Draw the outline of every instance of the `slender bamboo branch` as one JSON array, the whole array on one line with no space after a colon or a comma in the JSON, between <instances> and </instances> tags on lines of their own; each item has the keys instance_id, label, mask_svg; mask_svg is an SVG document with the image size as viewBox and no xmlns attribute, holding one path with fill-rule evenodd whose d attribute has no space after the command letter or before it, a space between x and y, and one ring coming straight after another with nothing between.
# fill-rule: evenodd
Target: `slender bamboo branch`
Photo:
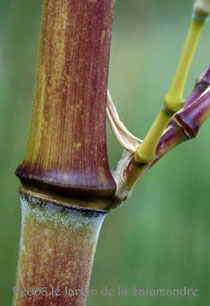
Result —
<instances>
[{"instance_id":1,"label":"slender bamboo branch","mask_svg":"<svg viewBox=\"0 0 210 306\"><path fill-rule=\"evenodd\" d=\"M141 179L144 174L162 157L168 152L181 143L195 137L202 124L207 120L210 115L210 93L208 92L202 96L206 89L210 87L210 65L199 78L193 91L186 101L187 105L182 108L179 112L174 115L160 139L156 149L156 154L154 159L149 163L137 163L135 160L134 154L126 152L124 153L122 158L117 167L113 172L113 174L117 183L117 190L113 198L113 206L117 205L129 197L136 182Z\"/></svg>"},{"instance_id":2,"label":"slender bamboo branch","mask_svg":"<svg viewBox=\"0 0 210 306\"><path fill-rule=\"evenodd\" d=\"M203 30L206 19L209 12L207 10L206 14L200 15L200 11L197 10L197 4L193 8L193 14L189 30L184 47L178 65L175 75L170 88L166 96L164 97L163 104L155 120L147 134L143 142L137 149L135 155L135 160L140 163L149 163L155 158L155 154L158 143L161 136L169 122L174 113L181 109L183 105L183 94L184 88L189 70L195 50L197 46L200 36ZM205 6L204 10L207 8Z\"/></svg>"},{"instance_id":3,"label":"slender bamboo branch","mask_svg":"<svg viewBox=\"0 0 210 306\"><path fill-rule=\"evenodd\" d=\"M207 93L199 98L194 102L186 108L179 112L174 116L174 120L176 120L181 127L185 130L185 133L190 137L188 138L193 138L197 136L198 131L203 123L206 121L210 114L210 92L208 91Z\"/></svg>"},{"instance_id":4,"label":"slender bamboo branch","mask_svg":"<svg viewBox=\"0 0 210 306\"><path fill-rule=\"evenodd\" d=\"M210 84L210 64L203 73L198 79L196 83L195 87L193 91L186 100L184 104L183 108L185 108L193 102L199 97L201 96L201 95L207 88Z\"/></svg>"}]
</instances>

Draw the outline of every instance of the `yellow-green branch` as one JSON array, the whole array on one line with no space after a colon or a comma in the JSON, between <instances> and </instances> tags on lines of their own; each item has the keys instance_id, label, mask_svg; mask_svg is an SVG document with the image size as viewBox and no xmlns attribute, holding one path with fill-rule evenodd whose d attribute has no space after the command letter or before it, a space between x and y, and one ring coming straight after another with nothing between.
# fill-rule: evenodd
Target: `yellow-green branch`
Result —
<instances>
[{"instance_id":1,"label":"yellow-green branch","mask_svg":"<svg viewBox=\"0 0 210 306\"><path fill-rule=\"evenodd\" d=\"M170 120L174 113L181 109L183 105L183 93L185 84L195 50L198 44L199 39L205 24L206 15L199 15L194 12L191 22L189 32L187 36L183 51L181 55L177 69L171 86L168 92L163 101L163 105L142 144L137 148L135 156L135 160L140 163L148 163L152 161L155 157L155 153L157 145L163 132Z\"/></svg>"}]
</instances>

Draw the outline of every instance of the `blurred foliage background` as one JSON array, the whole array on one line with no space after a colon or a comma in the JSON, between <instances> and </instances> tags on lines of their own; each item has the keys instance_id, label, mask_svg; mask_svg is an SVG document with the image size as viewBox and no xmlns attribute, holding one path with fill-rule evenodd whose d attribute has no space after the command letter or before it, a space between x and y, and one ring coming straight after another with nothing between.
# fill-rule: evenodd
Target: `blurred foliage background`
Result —
<instances>
[{"instance_id":1,"label":"blurred foliage background","mask_svg":"<svg viewBox=\"0 0 210 306\"><path fill-rule=\"evenodd\" d=\"M131 198L121 207L110 212L103 226L97 250L90 287L100 290L106 287L116 289L113 297L94 296L89 297L87 306L119 305L123 306L134 305L155 306L174 305L208 305L210 296L210 190L209 186L210 174L210 144L209 135L210 121L203 126L196 139L178 147L155 165L137 185ZM188 28L193 1L141 0L119 0L116 4L111 53L109 84L110 90L121 117L129 129L140 138L144 137L160 107L163 98L170 85ZM14 174L15 169L23 159L29 130L33 96L41 15L42 1L8 0L1 0L0 7L0 186L1 213L0 218L0 286L1 290L0 305L11 305L12 289L15 279L20 231L21 214L19 202L18 188L20 184ZM184 96L189 94L193 87L196 79L209 63L210 45L210 25L207 25L194 59ZM131 296L132 288L184 288L198 288L200 294L196 297L165 297ZM122 150L108 128L108 149L110 164L113 169L122 154ZM127 289L128 296L117 296L117 286Z\"/></svg>"}]
</instances>

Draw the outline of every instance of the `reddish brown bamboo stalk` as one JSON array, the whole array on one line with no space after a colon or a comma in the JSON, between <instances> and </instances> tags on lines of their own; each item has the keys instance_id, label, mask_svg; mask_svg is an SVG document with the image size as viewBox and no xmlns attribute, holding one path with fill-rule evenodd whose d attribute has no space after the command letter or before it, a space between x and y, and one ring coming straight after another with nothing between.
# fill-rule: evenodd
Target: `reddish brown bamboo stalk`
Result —
<instances>
[{"instance_id":1,"label":"reddish brown bamboo stalk","mask_svg":"<svg viewBox=\"0 0 210 306\"><path fill-rule=\"evenodd\" d=\"M13 306L38 306L45 305L49 306L58 305L84 306L89 293L88 288L94 255L100 229L106 213L105 211L88 210L84 209L75 209L75 207L64 206L63 203L43 201L32 195L25 195L25 193L21 194L22 201L22 229L18 269L16 284L14 288L14 295Z\"/></svg>"},{"instance_id":2,"label":"reddish brown bamboo stalk","mask_svg":"<svg viewBox=\"0 0 210 306\"><path fill-rule=\"evenodd\" d=\"M114 0L44 0L44 4L35 97L29 141L25 159L16 172L23 185L21 191L23 216L21 244L16 286L17 292L14 297L14 306L43 305L51 306L58 305L85 306L95 249L101 224L108 210L126 199L136 181L161 157L179 143L195 135L201 125L210 113L210 93L198 98L206 86L197 87L187 102L188 105L175 115L161 139L157 148L155 160L148 164L136 164L132 154L127 154L114 173L118 189L109 168L106 149L106 106L108 69Z\"/></svg>"},{"instance_id":3,"label":"reddish brown bamboo stalk","mask_svg":"<svg viewBox=\"0 0 210 306\"><path fill-rule=\"evenodd\" d=\"M102 221L108 209L112 204L111 198L115 191L116 185L109 168L106 147L106 103L109 59L114 0L44 0L39 56L32 121L27 151L23 162L18 168L16 172L23 185L21 192L23 200L23 213L22 234L16 285L19 291L14 297L14 306L37 305L84 306L87 295L65 296L65 288L81 290L87 292L98 235ZM52 289L60 289L60 295L56 297L52 295ZM46 297L43 293L43 287L47 287L51 294ZM32 293L30 288L38 289L38 297L35 292L31 297L26 292ZM26 296L22 295L24 289Z\"/></svg>"},{"instance_id":4,"label":"reddish brown bamboo stalk","mask_svg":"<svg viewBox=\"0 0 210 306\"><path fill-rule=\"evenodd\" d=\"M57 199L64 198L68 201L68 197L74 195L78 196L109 198L115 192L115 183L109 171L106 148L106 102L109 59L114 0L45 0L44 4L38 66L33 113L30 135L26 156L23 162L15 172L21 180L25 187L38 189L42 194L50 194Z\"/></svg>"}]
</instances>

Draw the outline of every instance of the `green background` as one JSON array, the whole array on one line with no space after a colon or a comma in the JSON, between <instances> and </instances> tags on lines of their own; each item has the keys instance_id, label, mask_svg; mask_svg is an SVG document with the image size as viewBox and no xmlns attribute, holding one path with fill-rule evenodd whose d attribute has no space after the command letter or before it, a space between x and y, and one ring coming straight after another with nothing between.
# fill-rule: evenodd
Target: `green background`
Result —
<instances>
[{"instance_id":1,"label":"green background","mask_svg":"<svg viewBox=\"0 0 210 306\"><path fill-rule=\"evenodd\" d=\"M98 244L90 287L100 290L106 287L116 289L113 297L94 296L88 299L87 306L136 305L152 306L177 305L208 305L210 296L210 190L209 186L210 174L210 143L209 139L210 121L203 126L196 139L177 147L154 166L137 185L130 199L121 207L110 212L104 223ZM160 107L162 100L170 85L189 25L193 1L173 0L118 0L116 4L110 64L109 87L121 118L130 130L140 138L144 137ZM12 289L14 284L20 233L20 210L18 190L20 184L13 171L22 161L26 146L30 122L36 66L42 4L40 0L32 1L1 0L0 7L0 201L1 205L0 224L0 305L11 305ZM208 23L201 40L190 73L185 92L186 97L193 88L196 79L209 63L210 45L210 26ZM198 288L200 294L196 297L153 297L131 296L132 287L143 288L184 288ZM113 169L121 156L122 150L108 128L108 149L110 164ZM128 296L117 296L117 286L128 289Z\"/></svg>"}]
</instances>

